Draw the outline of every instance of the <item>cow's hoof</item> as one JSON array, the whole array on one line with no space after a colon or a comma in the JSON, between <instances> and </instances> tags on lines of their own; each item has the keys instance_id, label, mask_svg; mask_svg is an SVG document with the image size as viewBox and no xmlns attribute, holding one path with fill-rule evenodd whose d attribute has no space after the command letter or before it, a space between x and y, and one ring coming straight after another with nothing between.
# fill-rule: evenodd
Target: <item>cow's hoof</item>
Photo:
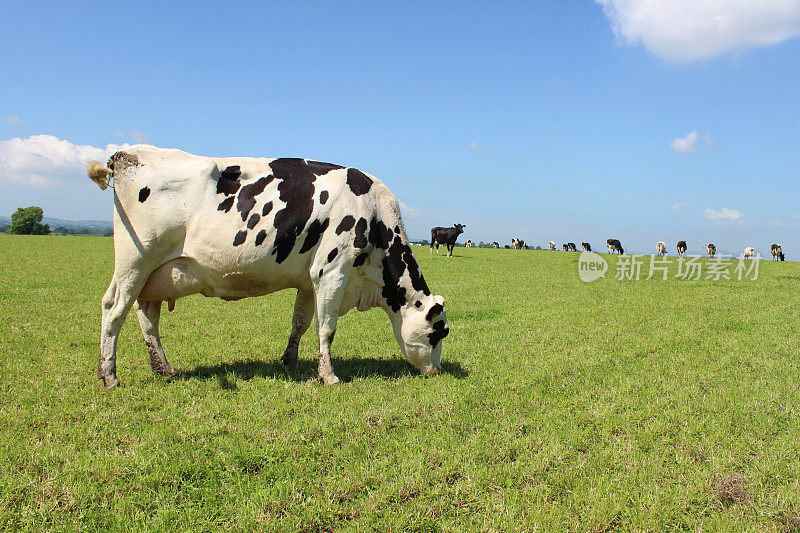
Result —
<instances>
[{"instance_id":1,"label":"cow's hoof","mask_svg":"<svg viewBox=\"0 0 800 533\"><path fill-rule=\"evenodd\" d=\"M298 361L297 357L290 357L285 354L281 359L281 366L284 371L289 372L296 370L298 365Z\"/></svg>"},{"instance_id":2,"label":"cow's hoof","mask_svg":"<svg viewBox=\"0 0 800 533\"><path fill-rule=\"evenodd\" d=\"M320 375L319 378L321 381L327 385L338 385L340 382L339 378L335 375L334 374L331 374L327 375Z\"/></svg>"},{"instance_id":3,"label":"cow's hoof","mask_svg":"<svg viewBox=\"0 0 800 533\"><path fill-rule=\"evenodd\" d=\"M104 375L100 377L103 381L103 385L105 390L109 390L121 385L120 381L119 381L115 375Z\"/></svg>"}]
</instances>

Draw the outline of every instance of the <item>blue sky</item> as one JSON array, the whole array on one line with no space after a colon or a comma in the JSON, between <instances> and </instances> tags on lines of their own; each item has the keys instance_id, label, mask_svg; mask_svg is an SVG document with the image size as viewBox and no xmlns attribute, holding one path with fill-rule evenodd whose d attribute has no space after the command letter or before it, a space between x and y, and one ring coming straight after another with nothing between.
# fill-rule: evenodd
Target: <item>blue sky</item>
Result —
<instances>
[{"instance_id":1,"label":"blue sky","mask_svg":"<svg viewBox=\"0 0 800 533\"><path fill-rule=\"evenodd\" d=\"M732 254L750 245L767 254L770 242L781 242L790 260L800 255L800 1L776 0L770 9L742 1L664 0L669 8L648 14L648 2L636 0L566 1L513 3L405 3L394 5L372 2L201 3L91 4L28 2L4 3L4 30L0 35L0 121L0 214L7 216L19 206L40 205L50 217L111 220L112 200L86 179L83 162L123 143L147 142L205 155L300 156L357 167L382 179L406 206L404 217L410 238L425 238L433 225L467 224L465 239L507 242L515 236L533 244L589 241L598 249L609 236L619 238L628 249L651 253L656 241L688 240L690 252L699 253L709 241Z\"/></svg>"}]
</instances>

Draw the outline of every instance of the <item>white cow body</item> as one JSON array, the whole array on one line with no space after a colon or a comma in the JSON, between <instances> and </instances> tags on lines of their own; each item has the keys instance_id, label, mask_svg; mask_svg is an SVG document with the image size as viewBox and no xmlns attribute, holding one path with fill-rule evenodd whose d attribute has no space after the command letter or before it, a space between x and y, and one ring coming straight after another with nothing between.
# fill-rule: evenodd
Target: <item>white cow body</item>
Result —
<instances>
[{"instance_id":1,"label":"white cow body","mask_svg":"<svg viewBox=\"0 0 800 533\"><path fill-rule=\"evenodd\" d=\"M666 255L667 249L666 245L663 241L659 241L656 247L657 255L662 256Z\"/></svg>"},{"instance_id":2,"label":"white cow body","mask_svg":"<svg viewBox=\"0 0 800 533\"><path fill-rule=\"evenodd\" d=\"M288 288L298 289L291 336L282 360L287 370L295 368L299 341L315 314L320 342L319 378L329 384L339 382L331 367L329 350L338 317L354 307L363 310L378 306L386 309L405 358L424 373L436 373L440 370L441 339L449 332L443 310L444 298L431 295L410 249L396 198L379 180L354 169L299 159L231 158L202 157L175 150L138 145L113 155L107 167L93 161L89 175L100 185L113 174L115 199L114 219L115 273L104 299L99 376L108 388L116 385L116 339L128 309L135 304L155 373L174 374L165 357L157 330L161 303L166 300L171 310L178 298L196 293L231 300L262 295Z\"/></svg>"},{"instance_id":3,"label":"white cow body","mask_svg":"<svg viewBox=\"0 0 800 533\"><path fill-rule=\"evenodd\" d=\"M744 258L753 258L755 255L755 249L752 247L748 247L744 250L743 257Z\"/></svg>"}]
</instances>

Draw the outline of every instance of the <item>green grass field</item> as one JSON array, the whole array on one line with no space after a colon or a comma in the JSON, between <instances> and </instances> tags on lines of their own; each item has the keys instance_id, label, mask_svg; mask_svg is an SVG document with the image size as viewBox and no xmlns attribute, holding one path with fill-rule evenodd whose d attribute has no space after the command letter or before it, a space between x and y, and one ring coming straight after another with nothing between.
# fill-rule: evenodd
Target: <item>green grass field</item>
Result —
<instances>
[{"instance_id":1,"label":"green grass field","mask_svg":"<svg viewBox=\"0 0 800 533\"><path fill-rule=\"evenodd\" d=\"M607 278L588 284L577 279L577 253L457 248L455 258L429 257L427 248L414 248L429 286L445 296L451 334L444 340L444 376L422 378L402 359L383 310L350 313L340 320L333 353L334 368L345 383L329 388L315 382L316 339L311 329L302 342L298 373L287 376L278 363L289 333L294 290L233 303L196 296L179 301L174 313L163 313L161 331L168 357L182 375L170 381L152 376L136 317L129 316L120 338L117 372L125 387L103 393L95 376L99 346L100 300L112 273L113 242L102 237L0 237L0 529L354 531L531 531L800 530L800 337L798 333L800 264L761 262L758 281L619 281Z\"/></svg>"}]
</instances>

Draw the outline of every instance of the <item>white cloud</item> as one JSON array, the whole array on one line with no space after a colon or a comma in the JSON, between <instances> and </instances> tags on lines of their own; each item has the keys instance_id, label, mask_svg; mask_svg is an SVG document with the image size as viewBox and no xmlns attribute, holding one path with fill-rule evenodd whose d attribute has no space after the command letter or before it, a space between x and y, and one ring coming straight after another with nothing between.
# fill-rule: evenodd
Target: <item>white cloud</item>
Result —
<instances>
[{"instance_id":1,"label":"white cloud","mask_svg":"<svg viewBox=\"0 0 800 533\"><path fill-rule=\"evenodd\" d=\"M723 208L718 211L711 209L706 209L703 215L706 219L717 221L734 221L739 219L743 216L741 213L735 210L728 208Z\"/></svg>"},{"instance_id":2,"label":"white cloud","mask_svg":"<svg viewBox=\"0 0 800 533\"><path fill-rule=\"evenodd\" d=\"M682 202L678 201L673 204L670 208L671 211L681 211L689 208L692 205L688 202Z\"/></svg>"},{"instance_id":3,"label":"white cloud","mask_svg":"<svg viewBox=\"0 0 800 533\"><path fill-rule=\"evenodd\" d=\"M469 144L469 150L476 152L487 152L491 151L491 147L479 145L474 141Z\"/></svg>"},{"instance_id":4,"label":"white cloud","mask_svg":"<svg viewBox=\"0 0 800 533\"><path fill-rule=\"evenodd\" d=\"M421 214L419 210L409 206L403 202L399 202L400 207L402 215L406 217L413 218L417 217Z\"/></svg>"},{"instance_id":5,"label":"white cloud","mask_svg":"<svg viewBox=\"0 0 800 533\"><path fill-rule=\"evenodd\" d=\"M117 137L121 139L128 139L132 140L135 144L152 144L151 140L148 135L140 130L132 129L127 132L119 131L115 131L114 134Z\"/></svg>"},{"instance_id":6,"label":"white cloud","mask_svg":"<svg viewBox=\"0 0 800 533\"><path fill-rule=\"evenodd\" d=\"M86 167L89 160L105 161L113 153L128 146L128 144L119 145L109 144L104 148L87 145L77 145L50 135L33 135L26 139L16 138L0 141L0 182L10 182L33 186L44 186L73 179L86 179Z\"/></svg>"},{"instance_id":7,"label":"white cloud","mask_svg":"<svg viewBox=\"0 0 800 533\"><path fill-rule=\"evenodd\" d=\"M776 228L789 228L790 226L789 224L784 221L776 219L769 222L769 227Z\"/></svg>"},{"instance_id":8,"label":"white cloud","mask_svg":"<svg viewBox=\"0 0 800 533\"><path fill-rule=\"evenodd\" d=\"M800 0L596 0L603 8L619 41L628 45L642 44L656 56L678 63L684 63L713 58L729 52L737 52L751 47L773 45L800 34Z\"/></svg>"},{"instance_id":9,"label":"white cloud","mask_svg":"<svg viewBox=\"0 0 800 533\"><path fill-rule=\"evenodd\" d=\"M5 117L4 121L7 125L16 126L20 126L24 125L24 121L21 118L14 114L8 115L10 116Z\"/></svg>"},{"instance_id":10,"label":"white cloud","mask_svg":"<svg viewBox=\"0 0 800 533\"><path fill-rule=\"evenodd\" d=\"M684 137L674 139L669 143L672 150L678 153L694 153L697 149L697 141L700 134L695 130L693 130Z\"/></svg>"}]
</instances>

